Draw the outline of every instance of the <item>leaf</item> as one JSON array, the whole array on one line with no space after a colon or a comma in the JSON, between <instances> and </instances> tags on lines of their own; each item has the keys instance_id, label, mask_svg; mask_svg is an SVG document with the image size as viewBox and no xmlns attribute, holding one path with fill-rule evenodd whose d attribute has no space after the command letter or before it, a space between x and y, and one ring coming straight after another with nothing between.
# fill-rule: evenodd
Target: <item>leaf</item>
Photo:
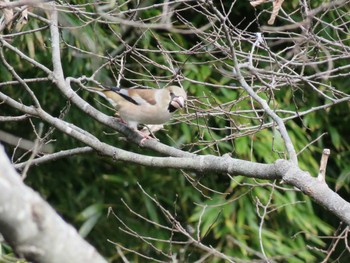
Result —
<instances>
[{"instance_id":1,"label":"leaf","mask_svg":"<svg viewBox=\"0 0 350 263\"><path fill-rule=\"evenodd\" d=\"M153 202L147 197L143 196L145 207L146 205L146 209L149 216L152 221L155 222L159 223L159 219L158 215L157 210Z\"/></svg>"},{"instance_id":2,"label":"leaf","mask_svg":"<svg viewBox=\"0 0 350 263\"><path fill-rule=\"evenodd\" d=\"M341 137L339 133L336 128L332 127L334 126L330 126L328 127L329 131L329 134L331 138L331 140L335 148L339 150L341 147Z\"/></svg>"},{"instance_id":3,"label":"leaf","mask_svg":"<svg viewBox=\"0 0 350 263\"><path fill-rule=\"evenodd\" d=\"M78 220L83 220L84 222L81 227L80 227L78 232L82 237L86 237L91 231L98 221L98 220L102 215L102 211L104 207L104 205L99 203L98 204L94 204L90 206L85 209L80 213L77 215Z\"/></svg>"},{"instance_id":4,"label":"leaf","mask_svg":"<svg viewBox=\"0 0 350 263\"><path fill-rule=\"evenodd\" d=\"M94 204L90 206L89 206L83 210L83 211L78 214L78 219L83 220L87 219L97 214L101 214L103 208L104 208L103 204L97 203L99 204Z\"/></svg>"},{"instance_id":5,"label":"leaf","mask_svg":"<svg viewBox=\"0 0 350 263\"><path fill-rule=\"evenodd\" d=\"M3 12L4 18L4 22L7 28L10 29L12 24L12 20L14 15L13 10L12 8L4 8L2 12ZM0 1L1 4L1 2L5 3L5 5L11 1L8 0L3 0L5 1Z\"/></svg>"},{"instance_id":6,"label":"leaf","mask_svg":"<svg viewBox=\"0 0 350 263\"><path fill-rule=\"evenodd\" d=\"M341 173L337 179L336 182L335 191L337 191L341 189L343 187L345 187L347 191L349 191L350 177L350 167L346 167Z\"/></svg>"},{"instance_id":7,"label":"leaf","mask_svg":"<svg viewBox=\"0 0 350 263\"><path fill-rule=\"evenodd\" d=\"M83 224L79 229L79 234L84 238L89 234L96 224L101 216L101 214L96 214L92 216L87 220Z\"/></svg>"}]
</instances>

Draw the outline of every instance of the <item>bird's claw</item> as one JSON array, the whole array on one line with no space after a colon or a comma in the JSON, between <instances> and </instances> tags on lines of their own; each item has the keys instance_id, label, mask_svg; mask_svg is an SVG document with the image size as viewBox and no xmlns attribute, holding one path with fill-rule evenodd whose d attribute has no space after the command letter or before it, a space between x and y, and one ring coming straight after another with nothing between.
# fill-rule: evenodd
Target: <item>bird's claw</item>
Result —
<instances>
[{"instance_id":1,"label":"bird's claw","mask_svg":"<svg viewBox=\"0 0 350 263\"><path fill-rule=\"evenodd\" d=\"M139 134L143 137L140 142L140 146L143 146L146 140L153 139L153 137L147 134L145 134L139 131Z\"/></svg>"}]
</instances>

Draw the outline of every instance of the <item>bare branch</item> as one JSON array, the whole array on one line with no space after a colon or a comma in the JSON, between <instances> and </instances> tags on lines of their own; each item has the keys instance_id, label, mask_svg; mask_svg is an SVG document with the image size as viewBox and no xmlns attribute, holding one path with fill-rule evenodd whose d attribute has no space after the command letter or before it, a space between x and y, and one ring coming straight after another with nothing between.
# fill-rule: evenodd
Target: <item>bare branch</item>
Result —
<instances>
[{"instance_id":1,"label":"bare branch","mask_svg":"<svg viewBox=\"0 0 350 263\"><path fill-rule=\"evenodd\" d=\"M273 8L271 16L269 20L268 19L268 24L270 25L274 24L276 18L279 12L279 11L281 8L284 1L285 0L274 0L273 3Z\"/></svg>"},{"instance_id":2,"label":"bare branch","mask_svg":"<svg viewBox=\"0 0 350 263\"><path fill-rule=\"evenodd\" d=\"M298 191L298 198L304 193L326 208L346 224L350 226L350 204L328 187L325 181L328 153L323 153L318 174L313 176L299 168L298 161L305 167L315 167L313 158L306 155L317 147L316 142L322 143L328 128L311 122L318 113L329 119L333 107L341 108L350 101L350 93L343 86L350 76L349 20L346 7L350 0L339 0L311 4L302 0L295 9L290 9L290 3L282 0L267 1L263 0L251 1L250 5L255 6L265 3L270 10L256 11L244 21L236 21L235 10L238 1L185 0L147 1L120 1L85 3L52 2L41 5L44 1L20 0L16 1L0 1L0 8L3 15L0 19L0 66L5 70L0 81L0 105L4 110L0 120L5 130L22 136L0 133L0 138L12 152L12 158L16 168L26 172L30 167L63 158L90 153L121 162L129 162L150 167L180 169L183 176L205 201L200 205L194 226L187 226L177 218L177 206L172 214L157 198L153 198L140 186L141 190L165 217L166 223L155 222L122 201L132 217L170 234L168 239L148 236L138 233L120 216L123 233L139 239L166 261L177 261L177 246L190 247L200 254L197 262L203 262L214 256L227 261L244 261L227 255L202 240L214 227L220 214L213 220L207 221L207 211L213 207L227 206L256 190L271 190L270 195L256 197L256 241L253 248L246 242L225 237L229 245L238 246L260 260L273 262L279 260L278 256L270 255L264 239L270 213L290 204L297 204L304 201L285 201L274 206L273 201L279 191ZM185 87L189 96L186 109L165 125L161 132L175 148L153 140L145 141L144 147L153 151L121 147L118 140L139 144L142 137L111 116L96 109L85 87L92 84L99 86L109 85L127 87L137 86L159 88L172 83ZM326 259L333 258L335 249L344 241L346 251L350 251L347 241L348 229L338 228L329 249L310 247L324 254ZM119 258L128 263L128 252L148 260L163 262L153 255L115 243ZM57 133L74 140L80 147L64 146L67 150L53 152L52 143ZM29 25L23 30L11 30L24 10L28 11ZM281 26L272 27L260 26L260 14L271 12L268 24L272 24L277 18ZM208 184L207 178L213 175L229 185L219 189ZM25 140L21 129L25 124L37 138L36 142ZM28 222L43 218L27 199L23 205L33 207ZM82 121L76 121L68 104L93 125L87 125ZM50 127L44 135L37 131L37 121ZM116 140L109 144L105 134L115 134ZM212 205L216 197L229 199ZM239 187L248 187L236 195L235 190ZM169 248L164 250L158 248L159 243ZM277 185L274 180L281 181L287 185ZM32 253L39 255L41 251L34 249ZM88 34L98 28L96 35ZM152 126L150 132L161 128ZM209 231L202 233L204 225ZM185 239L178 242L178 235ZM69 64L65 59L69 53Z\"/></svg>"},{"instance_id":3,"label":"bare branch","mask_svg":"<svg viewBox=\"0 0 350 263\"><path fill-rule=\"evenodd\" d=\"M107 262L97 252L92 246L82 239L73 227L65 223L62 219L38 194L28 187L24 185L20 177L16 172L7 158L2 146L0 146L0 209L1 213L0 222L0 231L7 242L12 245L18 255L31 261L40 262Z\"/></svg>"},{"instance_id":4,"label":"bare branch","mask_svg":"<svg viewBox=\"0 0 350 263\"><path fill-rule=\"evenodd\" d=\"M43 156L34 159L30 161L26 161L21 163L14 164L14 168L21 170L26 165L39 165L43 163L50 162L63 158L76 155L88 153L92 152L94 150L90 147L79 147L81 148L76 148L68 150L65 150L50 154L47 154Z\"/></svg>"},{"instance_id":5,"label":"bare branch","mask_svg":"<svg viewBox=\"0 0 350 263\"><path fill-rule=\"evenodd\" d=\"M328 158L330 154L330 150L328 149L324 149L322 153L322 155L320 164L319 173L317 179L322 182L324 183L326 182L325 177L326 179L326 170Z\"/></svg>"},{"instance_id":6,"label":"bare branch","mask_svg":"<svg viewBox=\"0 0 350 263\"><path fill-rule=\"evenodd\" d=\"M34 147L35 143L33 141L18 137L9 133L0 130L0 141L12 145L18 145L18 147L23 149L32 151ZM42 144L38 145L38 152L47 153L52 153L53 151L53 146L49 144ZM15 121L19 119L15 117ZM24 115L26 118L28 117Z\"/></svg>"}]
</instances>

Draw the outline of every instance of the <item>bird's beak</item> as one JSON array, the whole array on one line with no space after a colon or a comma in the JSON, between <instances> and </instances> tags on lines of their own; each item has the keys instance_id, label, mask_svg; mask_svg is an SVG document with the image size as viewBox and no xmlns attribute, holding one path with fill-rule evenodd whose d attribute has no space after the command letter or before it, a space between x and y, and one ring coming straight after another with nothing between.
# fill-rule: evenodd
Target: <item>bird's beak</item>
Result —
<instances>
[{"instance_id":1,"label":"bird's beak","mask_svg":"<svg viewBox=\"0 0 350 263\"><path fill-rule=\"evenodd\" d=\"M173 98L171 102L171 105L177 109L185 107L184 106L185 102L184 98L180 96L177 96Z\"/></svg>"}]
</instances>

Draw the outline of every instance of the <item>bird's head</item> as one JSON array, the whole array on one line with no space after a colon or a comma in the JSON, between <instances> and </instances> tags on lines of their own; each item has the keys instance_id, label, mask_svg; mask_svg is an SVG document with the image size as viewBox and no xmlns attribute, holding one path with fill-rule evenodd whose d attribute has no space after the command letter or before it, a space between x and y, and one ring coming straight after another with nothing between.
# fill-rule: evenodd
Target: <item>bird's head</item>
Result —
<instances>
[{"instance_id":1,"label":"bird's head","mask_svg":"<svg viewBox=\"0 0 350 263\"><path fill-rule=\"evenodd\" d=\"M185 106L185 102L187 99L187 95L184 89L178 86L170 86L166 88L168 90L170 98L170 100L168 108L170 112L173 112L180 108L182 108Z\"/></svg>"}]
</instances>

